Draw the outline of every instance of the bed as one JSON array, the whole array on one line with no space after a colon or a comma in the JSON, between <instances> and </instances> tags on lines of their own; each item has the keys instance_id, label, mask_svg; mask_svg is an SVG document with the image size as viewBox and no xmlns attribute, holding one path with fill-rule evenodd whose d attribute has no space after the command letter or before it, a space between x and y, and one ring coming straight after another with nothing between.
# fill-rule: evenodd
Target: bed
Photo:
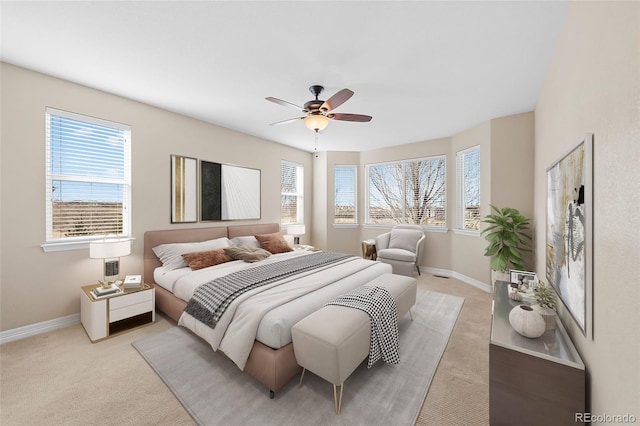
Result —
<instances>
[{"instance_id":1,"label":"bed","mask_svg":"<svg viewBox=\"0 0 640 426\"><path fill-rule=\"evenodd\" d=\"M317 272L307 272L295 277L295 282L305 285L323 280L331 283L320 285L316 291L296 298L272 309L257 320L258 326L256 337L252 339L245 362L238 363L233 356L226 353L224 343L217 351L231 358L245 372L269 389L271 397L302 369L296 362L290 338L290 327L298 320L309 314L339 294L352 288L365 284L381 274L391 272L389 265L357 258L350 259L322 269ZM147 231L144 238L144 282L154 285L156 290L156 308L178 323L187 305L188 297L179 290L173 289L164 282L160 285L155 281L162 269L162 264L152 249L162 244L198 242L223 238L233 239L240 237L274 233L279 232L279 224L255 224L244 225ZM196 271L201 277L211 277L212 272L206 270L219 267L215 266ZM295 257L305 255L305 253L293 252L284 255ZM192 281L197 278L186 275L178 280ZM200 332L187 323L192 332L200 336ZM270 256L269 261L275 262L280 254ZM234 269L233 262L229 262L229 268ZM264 334L265 329L272 334ZM277 331L275 336L273 330Z\"/></svg>"}]
</instances>

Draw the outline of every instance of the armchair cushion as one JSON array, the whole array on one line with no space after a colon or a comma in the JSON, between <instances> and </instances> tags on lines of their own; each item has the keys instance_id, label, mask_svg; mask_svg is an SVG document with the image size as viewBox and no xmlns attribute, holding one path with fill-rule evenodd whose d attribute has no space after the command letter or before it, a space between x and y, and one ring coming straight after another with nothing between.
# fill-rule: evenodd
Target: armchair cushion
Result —
<instances>
[{"instance_id":1,"label":"armchair cushion","mask_svg":"<svg viewBox=\"0 0 640 426\"><path fill-rule=\"evenodd\" d=\"M416 261L416 256L414 252L402 249L398 249L390 248L388 249L384 249L377 252L378 258L408 262L412 263Z\"/></svg>"},{"instance_id":2,"label":"armchair cushion","mask_svg":"<svg viewBox=\"0 0 640 426\"><path fill-rule=\"evenodd\" d=\"M410 229L401 229L393 228L390 235L389 245L389 249L398 249L407 250L413 253L415 253L417 249L417 244L420 239L423 235L422 232Z\"/></svg>"}]
</instances>

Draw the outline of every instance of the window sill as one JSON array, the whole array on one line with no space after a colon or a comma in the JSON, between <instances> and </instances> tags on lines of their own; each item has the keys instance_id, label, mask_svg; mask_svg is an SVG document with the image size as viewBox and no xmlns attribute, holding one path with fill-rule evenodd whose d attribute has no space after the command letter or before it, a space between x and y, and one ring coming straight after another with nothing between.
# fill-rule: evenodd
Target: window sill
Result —
<instances>
[{"instance_id":1,"label":"window sill","mask_svg":"<svg viewBox=\"0 0 640 426\"><path fill-rule=\"evenodd\" d=\"M334 222L333 227L333 228L340 229L355 229L359 227L359 225L357 224L335 224Z\"/></svg>"},{"instance_id":2,"label":"window sill","mask_svg":"<svg viewBox=\"0 0 640 426\"><path fill-rule=\"evenodd\" d=\"M99 238L86 240L66 241L56 242L51 242L43 243L41 246L44 252L54 252L75 250L84 249L88 249L90 242L95 241L100 241L104 239L103 237ZM127 239L133 241L135 238L127 237L121 237L121 239Z\"/></svg>"},{"instance_id":3,"label":"window sill","mask_svg":"<svg viewBox=\"0 0 640 426\"><path fill-rule=\"evenodd\" d=\"M422 228L425 232L444 233L448 232L450 230L446 227L434 227L422 226ZM386 225L370 224L366 224L362 226L365 229L385 229L390 230L396 225Z\"/></svg>"},{"instance_id":4,"label":"window sill","mask_svg":"<svg viewBox=\"0 0 640 426\"><path fill-rule=\"evenodd\" d=\"M455 229L453 230L455 234L472 236L479 237L481 236L481 232L480 231L476 231L463 229Z\"/></svg>"}]
</instances>

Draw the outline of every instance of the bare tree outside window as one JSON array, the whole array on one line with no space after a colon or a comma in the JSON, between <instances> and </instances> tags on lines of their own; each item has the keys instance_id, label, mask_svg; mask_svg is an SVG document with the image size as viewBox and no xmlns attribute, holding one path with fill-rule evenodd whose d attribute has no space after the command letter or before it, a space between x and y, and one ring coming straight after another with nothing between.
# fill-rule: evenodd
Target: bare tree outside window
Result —
<instances>
[{"instance_id":1,"label":"bare tree outside window","mask_svg":"<svg viewBox=\"0 0 640 426\"><path fill-rule=\"evenodd\" d=\"M368 166L369 192L368 223L394 225L403 223L442 227L446 225L446 195L445 186L446 166L444 157L433 157L419 160L373 165Z\"/></svg>"}]
</instances>

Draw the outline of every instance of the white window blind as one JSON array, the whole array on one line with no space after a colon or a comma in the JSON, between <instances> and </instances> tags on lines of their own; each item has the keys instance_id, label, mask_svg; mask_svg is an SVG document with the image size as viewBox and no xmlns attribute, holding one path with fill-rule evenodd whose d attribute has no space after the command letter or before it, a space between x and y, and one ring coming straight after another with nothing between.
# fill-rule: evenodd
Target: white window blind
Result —
<instances>
[{"instance_id":1,"label":"white window blind","mask_svg":"<svg viewBox=\"0 0 640 426\"><path fill-rule=\"evenodd\" d=\"M304 224L304 204L303 200L304 184L304 169L302 165L292 163L286 161L282 161L281 166L281 225L296 224Z\"/></svg>"},{"instance_id":2,"label":"white window blind","mask_svg":"<svg viewBox=\"0 0 640 426\"><path fill-rule=\"evenodd\" d=\"M431 227L442 228L446 227L446 161L444 156L433 156L419 159L368 165L366 167L368 186L366 216L366 223L376 225L417 224Z\"/></svg>"},{"instance_id":3,"label":"white window blind","mask_svg":"<svg viewBox=\"0 0 640 426\"><path fill-rule=\"evenodd\" d=\"M357 168L353 165L336 165L334 168L334 224L357 224L356 198L356 188Z\"/></svg>"},{"instance_id":4,"label":"white window blind","mask_svg":"<svg viewBox=\"0 0 640 426\"><path fill-rule=\"evenodd\" d=\"M457 229L473 231L479 231L481 219L480 214L480 146L475 146L456 153L456 225Z\"/></svg>"},{"instance_id":5,"label":"white window blind","mask_svg":"<svg viewBox=\"0 0 640 426\"><path fill-rule=\"evenodd\" d=\"M94 239L107 235L130 236L130 140L131 132L129 126L64 111L46 108L46 242L51 243Z\"/></svg>"}]
</instances>

